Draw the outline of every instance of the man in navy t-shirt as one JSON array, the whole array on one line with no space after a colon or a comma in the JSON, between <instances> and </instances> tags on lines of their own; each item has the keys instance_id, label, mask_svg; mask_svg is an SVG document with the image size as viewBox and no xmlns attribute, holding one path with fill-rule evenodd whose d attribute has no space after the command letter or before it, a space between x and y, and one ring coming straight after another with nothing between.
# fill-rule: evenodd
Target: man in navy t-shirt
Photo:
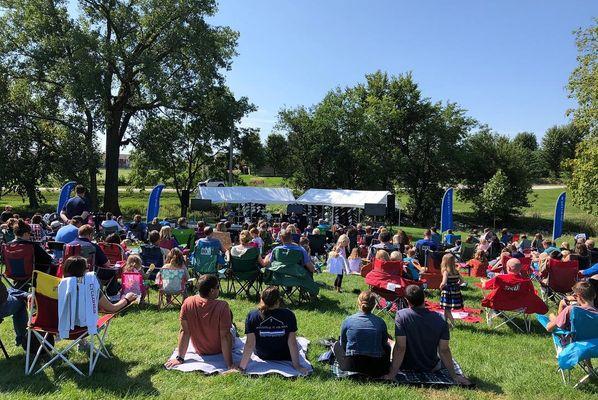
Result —
<instances>
[{"instance_id":1,"label":"man in navy t-shirt","mask_svg":"<svg viewBox=\"0 0 598 400\"><path fill-rule=\"evenodd\" d=\"M422 248L427 248L432 251L436 251L438 248L438 244L437 246L436 242L431 239L431 230L427 229L424 233L424 238L417 241L415 245L418 254L422 254Z\"/></svg>"},{"instance_id":2,"label":"man in navy t-shirt","mask_svg":"<svg viewBox=\"0 0 598 400\"><path fill-rule=\"evenodd\" d=\"M88 215L90 211L90 207L85 198L86 191L85 187L81 185L77 185L75 189L76 195L68 200L63 207L60 214L61 218L64 222L67 222L75 216L83 216L84 219L86 219L86 215Z\"/></svg>"},{"instance_id":3,"label":"man in navy t-shirt","mask_svg":"<svg viewBox=\"0 0 598 400\"><path fill-rule=\"evenodd\" d=\"M440 314L425 308L425 298L423 289L416 285L411 285L406 288L405 295L409 307L397 311L395 319L395 331L396 339L393 351L391 368L385 378L394 380L400 370L426 372L436 371L444 367L455 382L465 385L471 384L464 376L456 374L449 345L450 336L448 324Z\"/></svg>"}]
</instances>

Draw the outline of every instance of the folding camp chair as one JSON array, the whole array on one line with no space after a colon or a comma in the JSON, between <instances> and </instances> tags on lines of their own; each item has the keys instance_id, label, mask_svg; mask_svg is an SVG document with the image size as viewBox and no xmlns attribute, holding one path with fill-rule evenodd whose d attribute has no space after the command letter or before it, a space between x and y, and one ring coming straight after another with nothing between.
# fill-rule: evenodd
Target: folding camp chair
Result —
<instances>
[{"instance_id":1,"label":"folding camp chair","mask_svg":"<svg viewBox=\"0 0 598 400\"><path fill-rule=\"evenodd\" d=\"M33 245L25 243L11 243L2 244L2 251L5 269L0 275L0 281L3 280L12 287L18 289L24 289L30 284L35 265L35 255Z\"/></svg>"},{"instance_id":2,"label":"folding camp chair","mask_svg":"<svg viewBox=\"0 0 598 400\"><path fill-rule=\"evenodd\" d=\"M172 306L172 307L181 306L186 296L186 283L187 269L162 269L157 277L158 288L158 308L163 309Z\"/></svg>"},{"instance_id":3,"label":"folding camp chair","mask_svg":"<svg viewBox=\"0 0 598 400\"><path fill-rule=\"evenodd\" d=\"M143 275L139 272L121 272L121 297L126 295L128 293L133 293L141 298L145 297L145 301L150 304L149 294L149 290L144 281Z\"/></svg>"},{"instance_id":4,"label":"folding camp chair","mask_svg":"<svg viewBox=\"0 0 598 400\"><path fill-rule=\"evenodd\" d=\"M558 304L567 294L571 293L573 287L578 279L578 260L564 261L550 258L540 276L542 278L540 281L542 296L545 301L551 300Z\"/></svg>"},{"instance_id":5,"label":"folding camp chair","mask_svg":"<svg viewBox=\"0 0 598 400\"><path fill-rule=\"evenodd\" d=\"M314 281L312 277L302 264L303 258L302 252L298 250L279 247L273 250L273 259L269 267L264 270L264 284L278 286L282 288L281 292L288 301L293 304L313 299L319 292L319 287ZM298 299L295 299L295 295L298 295Z\"/></svg>"},{"instance_id":6,"label":"folding camp chair","mask_svg":"<svg viewBox=\"0 0 598 400\"><path fill-rule=\"evenodd\" d=\"M261 279L262 281L260 266L257 260L259 256L259 248L249 248L241 257L232 256L230 257L228 274L228 287L227 292L234 293L235 297L244 291L249 298L252 288L258 297L261 290ZM238 289L235 287L238 285Z\"/></svg>"},{"instance_id":7,"label":"folding camp chair","mask_svg":"<svg viewBox=\"0 0 598 400\"><path fill-rule=\"evenodd\" d=\"M155 271L148 272L148 280L152 281L155 280L157 272L163 267L164 263L164 257L161 248L157 246L153 245L142 244L140 247L140 251L139 255L142 261L142 264L145 270L153 263L155 267Z\"/></svg>"},{"instance_id":8,"label":"folding camp chair","mask_svg":"<svg viewBox=\"0 0 598 400\"><path fill-rule=\"evenodd\" d=\"M514 274L505 274L503 275L497 275L493 280L493 286L490 293L484 297L481 303L486 310L486 319L488 326L494 329L506 324L510 324L522 332L529 332L531 328L531 322L528 315L535 313L544 314L548 311L548 307L536 294L531 280ZM494 320L500 317L504 319L502 323L493 326ZM519 317L523 319L523 329L515 320Z\"/></svg>"},{"instance_id":9,"label":"folding camp chair","mask_svg":"<svg viewBox=\"0 0 598 400\"><path fill-rule=\"evenodd\" d=\"M194 245L195 241L195 230L191 228L176 228L172 230L172 234L178 243L181 248L185 248L192 249Z\"/></svg>"},{"instance_id":10,"label":"folding camp chair","mask_svg":"<svg viewBox=\"0 0 598 400\"><path fill-rule=\"evenodd\" d=\"M571 380L571 371L577 364L586 374L573 386L576 388L587 381L591 377L598 378L598 369L592 366L590 360L593 358L598 358L598 313L587 310L580 307L575 306L571 308L570 317L571 330L566 330L558 328L552 332L553 341L557 355L559 369L564 383L569 384ZM549 320L545 315L537 315L538 320L545 328ZM567 370L567 376L564 375Z\"/></svg>"},{"instance_id":11,"label":"folding camp chair","mask_svg":"<svg viewBox=\"0 0 598 400\"><path fill-rule=\"evenodd\" d=\"M8 359L10 358L6 349L0 337L0 349L2 352L5 358ZM1 320L0 318L0 325L3 321L2 318ZM2 284L1 281L0 284Z\"/></svg>"},{"instance_id":12,"label":"folding camp chair","mask_svg":"<svg viewBox=\"0 0 598 400\"><path fill-rule=\"evenodd\" d=\"M459 257L462 262L466 262L473 258L475 254L475 245L470 243L462 243L461 246L461 251L459 255Z\"/></svg>"},{"instance_id":13,"label":"folding camp chair","mask_svg":"<svg viewBox=\"0 0 598 400\"><path fill-rule=\"evenodd\" d=\"M70 343L60 351L54 344L53 337L58 336L58 285L62 279L34 270L32 282L32 295L33 299L29 307L29 314L25 374L29 375L33 372L43 350L52 358L34 372L40 372L58 360L62 360L79 374L85 374L67 358L68 352L81 342L83 338L88 338L89 350L89 360L88 375L92 375L100 355L106 358L111 357L105 345L105 341L110 323L114 315L108 314L98 318L96 334L89 334L88 329L83 327L77 327L70 331L69 337ZM30 353L33 337L39 342L39 347L33 359Z\"/></svg>"},{"instance_id":14,"label":"folding camp chair","mask_svg":"<svg viewBox=\"0 0 598 400\"><path fill-rule=\"evenodd\" d=\"M220 248L215 246L214 242L207 241L200 239L197 243L191 256L191 267L197 278L202 275L208 274L217 276L220 279L226 278L225 277L226 268L219 268L219 264L224 264L222 256L220 253Z\"/></svg>"},{"instance_id":15,"label":"folding camp chair","mask_svg":"<svg viewBox=\"0 0 598 400\"><path fill-rule=\"evenodd\" d=\"M117 263L125 260L125 255L124 251L120 245L112 243L101 242L97 244L104 253L108 259L111 265L113 266Z\"/></svg>"}]
</instances>

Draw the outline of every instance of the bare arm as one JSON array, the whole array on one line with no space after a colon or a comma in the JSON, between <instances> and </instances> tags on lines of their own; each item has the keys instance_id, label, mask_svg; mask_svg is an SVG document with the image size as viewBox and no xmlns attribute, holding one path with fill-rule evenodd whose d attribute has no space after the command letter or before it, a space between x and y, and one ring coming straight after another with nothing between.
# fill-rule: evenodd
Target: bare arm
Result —
<instances>
[{"instance_id":1,"label":"bare arm","mask_svg":"<svg viewBox=\"0 0 598 400\"><path fill-rule=\"evenodd\" d=\"M315 273L315 268L312 262L310 261L309 263L305 264L305 268L309 270L310 272Z\"/></svg>"},{"instance_id":2,"label":"bare arm","mask_svg":"<svg viewBox=\"0 0 598 400\"><path fill-rule=\"evenodd\" d=\"M448 271L446 271L442 273L442 280L440 285L440 289L441 289L445 286L446 286L448 278Z\"/></svg>"},{"instance_id":3,"label":"bare arm","mask_svg":"<svg viewBox=\"0 0 598 400\"><path fill-rule=\"evenodd\" d=\"M179 332L178 343L178 355L184 358L188 348L190 337L187 321L185 320L181 320L181 327ZM166 361L165 366L167 367L171 367L182 364L176 359Z\"/></svg>"},{"instance_id":4,"label":"bare arm","mask_svg":"<svg viewBox=\"0 0 598 400\"><path fill-rule=\"evenodd\" d=\"M399 371L403 361L406 351L406 336L397 336L393 349L392 356L392 363L390 369L388 373L384 378L390 380L394 380Z\"/></svg>"},{"instance_id":5,"label":"bare arm","mask_svg":"<svg viewBox=\"0 0 598 400\"><path fill-rule=\"evenodd\" d=\"M471 382L462 376L456 374L454 367L452 355L449 345L449 341L440 339L438 347L438 354L444 366L448 371L451 378L459 384L467 385Z\"/></svg>"},{"instance_id":6,"label":"bare arm","mask_svg":"<svg viewBox=\"0 0 598 400\"><path fill-rule=\"evenodd\" d=\"M256 341L254 333L249 333L247 335L241 362L240 361L239 367L242 371L246 369L249 362L252 354L254 350Z\"/></svg>"},{"instance_id":7,"label":"bare arm","mask_svg":"<svg viewBox=\"0 0 598 400\"><path fill-rule=\"evenodd\" d=\"M235 365L233 364L232 353L232 336L230 330L226 329L227 330L221 330L220 332L221 348L224 359L228 369L235 369Z\"/></svg>"},{"instance_id":8,"label":"bare arm","mask_svg":"<svg viewBox=\"0 0 598 400\"><path fill-rule=\"evenodd\" d=\"M117 312L123 309L131 302L135 300L137 296L133 293L127 293L124 298L117 302L113 304L107 299L105 295L101 295L99 301L99 310L103 312L112 314ZM128 303L126 299L129 299Z\"/></svg>"},{"instance_id":9,"label":"bare arm","mask_svg":"<svg viewBox=\"0 0 598 400\"><path fill-rule=\"evenodd\" d=\"M300 365L299 360L299 351L296 338L296 332L290 332L288 338L288 342L289 350L291 357L293 367L303 375L307 375L308 371Z\"/></svg>"}]
</instances>

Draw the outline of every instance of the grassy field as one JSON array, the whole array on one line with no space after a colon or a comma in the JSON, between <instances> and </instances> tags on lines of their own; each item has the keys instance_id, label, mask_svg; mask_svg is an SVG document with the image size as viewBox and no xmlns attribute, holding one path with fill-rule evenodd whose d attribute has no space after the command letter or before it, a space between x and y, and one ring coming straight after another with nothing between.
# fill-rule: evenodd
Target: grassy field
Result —
<instances>
[{"instance_id":1,"label":"grassy field","mask_svg":"<svg viewBox=\"0 0 598 400\"><path fill-rule=\"evenodd\" d=\"M313 376L288 381L275 377L251 378L239 375L206 377L196 373L168 372L161 366L176 346L178 327L178 310L158 311L153 305L128 312L115 320L111 328L108 343L114 358L107 360L101 359L92 378L79 377L62 363L40 374L29 377L24 377L24 352L13 346L14 335L9 319L0 325L0 334L11 356L10 360L0 359L0 397L8 399L74 399L83 398L106 399L135 399L154 398L175 399L198 398L222 399L227 398L259 399L272 398L297 399L384 399L394 398L429 399L531 398L540 399L596 399L598 388L595 382L577 390L562 384L557 372L553 347L549 335L534 321L531 334L521 334L505 326L493 331L484 324L458 324L451 334L451 346L454 356L477 386L475 390L457 389L441 390L389 385L382 383L359 383L346 380L336 380L331 376L328 366L317 363L317 357L325 349L317 343L319 339L338 336L340 324L345 317L355 311L355 294L351 291L365 288L362 277L350 276L343 282L344 293L338 294L329 289L334 277L325 273L316 278L329 286L320 292L321 299L315 304L291 307L297 315L300 335L311 340L308 356L315 369ZM243 297L232 299L224 294L233 311L235 323L243 333L245 316L256 305ZM471 285L463 291L467 306L480 308L481 291L472 285L473 279L467 278ZM83 354L76 353L75 358L83 368L86 359ZM389 331L394 334L392 317L385 316ZM575 371L572 377L579 378L581 372ZM438 300L436 293L433 300Z\"/></svg>"}]
</instances>

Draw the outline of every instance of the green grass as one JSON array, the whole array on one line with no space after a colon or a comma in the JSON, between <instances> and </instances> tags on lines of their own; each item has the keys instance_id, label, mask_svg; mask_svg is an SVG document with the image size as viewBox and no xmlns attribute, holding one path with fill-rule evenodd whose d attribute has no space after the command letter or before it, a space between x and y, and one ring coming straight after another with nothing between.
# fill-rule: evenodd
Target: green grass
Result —
<instances>
[{"instance_id":1,"label":"green grass","mask_svg":"<svg viewBox=\"0 0 598 400\"><path fill-rule=\"evenodd\" d=\"M244 184L248 186L271 187L284 187L284 177L266 177L250 175L239 175L239 177Z\"/></svg>"},{"instance_id":2,"label":"green grass","mask_svg":"<svg viewBox=\"0 0 598 400\"><path fill-rule=\"evenodd\" d=\"M165 371L161 366L176 346L178 329L178 310L158 311L154 306L130 311L114 320L107 342L114 357L109 360L101 359L92 378L79 377L62 363L40 374L29 377L24 377L24 352L13 346L14 335L9 319L0 325L0 333L11 356L10 360L0 359L0 397L10 399L73 399L77 398L110 399L138 399L149 398L182 399L189 398L238 399L388 399L395 398L428 399L530 398L545 399L595 399L598 388L595 382L577 390L562 384L556 369L554 351L549 335L534 321L532 334L521 334L505 326L493 332L484 324L459 324L451 333L451 346L454 356L461 364L465 372L478 385L476 390L455 389L439 390L389 385L380 383L359 383L346 380L336 380L331 376L328 366L317 363L317 357L325 349L316 343L319 339L337 336L342 319L355 311L355 295L352 290L365 288L363 277L349 276L343 281L344 293L338 294L329 289L321 290L321 300L316 304L291 307L297 315L300 335L311 340L308 357L316 369L312 376L295 380L286 380L274 377L250 378L238 375L205 377L197 373L182 373ZM256 306L242 296L234 300L224 294L234 312L234 321L242 333L246 314ZM473 279L467 278L470 284L463 292L467 306L480 308L481 291L472 285ZM316 276L330 287L333 277L327 274ZM76 353L75 360L83 367L86 360L84 355ZM394 333L391 316L384 316L390 332ZM574 371L573 378L580 378L580 371ZM152 302L157 297L152 292Z\"/></svg>"}]
</instances>

